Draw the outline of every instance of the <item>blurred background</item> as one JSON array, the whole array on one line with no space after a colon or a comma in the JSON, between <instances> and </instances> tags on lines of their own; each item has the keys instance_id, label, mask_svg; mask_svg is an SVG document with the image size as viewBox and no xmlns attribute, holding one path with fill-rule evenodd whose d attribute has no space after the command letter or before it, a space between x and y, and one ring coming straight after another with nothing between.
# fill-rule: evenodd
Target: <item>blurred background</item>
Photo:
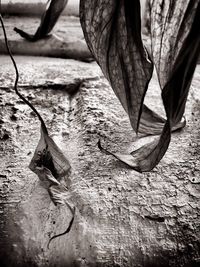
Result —
<instances>
[{"instance_id":1,"label":"blurred background","mask_svg":"<svg viewBox=\"0 0 200 267\"><path fill-rule=\"evenodd\" d=\"M41 15L45 8L45 6L47 2L47 0L3 0L1 1L2 9L2 13L20 15L18 14L27 15L37 15L35 16ZM65 9L64 14L77 15L78 15L79 4L79 0L69 0L68 3L66 10Z\"/></svg>"},{"instance_id":2,"label":"blurred background","mask_svg":"<svg viewBox=\"0 0 200 267\"><path fill-rule=\"evenodd\" d=\"M40 15L44 9L45 3L46 5L47 0L3 0L1 1L2 5L2 12L9 14L31 14ZM67 7L64 13L67 14L78 15L79 5L80 0L69 0ZM142 13L144 12L144 8L146 0L140 0L142 9Z\"/></svg>"}]
</instances>

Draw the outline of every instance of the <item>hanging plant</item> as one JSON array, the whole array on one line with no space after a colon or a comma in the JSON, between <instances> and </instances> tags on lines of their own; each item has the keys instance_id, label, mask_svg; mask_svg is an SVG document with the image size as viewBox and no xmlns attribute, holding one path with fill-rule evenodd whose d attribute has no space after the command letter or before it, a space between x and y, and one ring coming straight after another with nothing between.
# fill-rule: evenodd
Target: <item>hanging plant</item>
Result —
<instances>
[{"instance_id":1,"label":"hanging plant","mask_svg":"<svg viewBox=\"0 0 200 267\"><path fill-rule=\"evenodd\" d=\"M14 87L15 92L21 100L31 108L38 118L41 123L41 136L33 157L29 166L32 171L37 174L39 178L43 183L44 187L48 189L49 195L51 199L55 205L66 205L70 211L72 215L69 225L65 232L56 235L50 238L48 244L48 248L51 241L57 237L61 236L69 232L72 226L74 220L75 212L75 207L71 207L67 200L68 196L68 188L60 182L63 177L68 174L71 167L68 161L62 152L58 147L50 136L49 136L47 128L43 119L40 114L36 109L18 90L18 86L19 74L17 66L9 47L6 32L1 14L0 15L0 23L1 23L4 35L6 47L13 64L16 72L16 76L15 80Z\"/></svg>"},{"instance_id":2,"label":"hanging plant","mask_svg":"<svg viewBox=\"0 0 200 267\"><path fill-rule=\"evenodd\" d=\"M136 133L140 132L148 134L156 134L160 133L160 138L156 139L152 142L127 155L119 153L113 153L102 147L99 141L99 148L104 152L112 155L138 172L150 171L157 165L164 155L169 145L171 137L171 131L184 127L185 123L183 116L188 93L200 51L200 29L199 25L200 9L200 1L186 0L173 1L171 0L152 0L150 11L151 57L142 42L141 31L140 0L121 0L103 0L99 1L85 0L80 0L80 18L86 41L91 51L104 74L128 115L133 129ZM154 65L156 69L162 93L162 98L167 118L166 120L151 110L143 104L148 85L151 79Z\"/></svg>"}]
</instances>

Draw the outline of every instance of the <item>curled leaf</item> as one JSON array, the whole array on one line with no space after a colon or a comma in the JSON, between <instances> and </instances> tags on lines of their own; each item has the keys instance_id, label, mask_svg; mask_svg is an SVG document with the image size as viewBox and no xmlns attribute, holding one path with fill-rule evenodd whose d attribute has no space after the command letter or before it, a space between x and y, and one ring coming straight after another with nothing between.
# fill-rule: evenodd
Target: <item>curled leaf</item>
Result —
<instances>
[{"instance_id":1,"label":"curled leaf","mask_svg":"<svg viewBox=\"0 0 200 267\"><path fill-rule=\"evenodd\" d=\"M103 148L99 141L99 147L102 152L112 155L133 169L139 172L143 172L151 170L155 167L155 165L159 163L160 159L162 158L166 151L169 145L171 136L169 131L170 129L169 125L166 123L160 138L159 139L157 138L153 141L152 142L145 145L134 151L130 154L113 153Z\"/></svg>"},{"instance_id":2,"label":"curled leaf","mask_svg":"<svg viewBox=\"0 0 200 267\"><path fill-rule=\"evenodd\" d=\"M54 203L64 205L66 205L70 211L72 216L68 226L67 228L64 232L55 235L50 238L47 247L49 248L51 241L58 237L62 236L70 232L72 226L74 221L75 213L75 207L72 207L67 201L67 196L66 192L67 192L65 188L62 188L62 186L58 186L52 185L53 186L49 187L49 192L52 199Z\"/></svg>"},{"instance_id":3,"label":"curled leaf","mask_svg":"<svg viewBox=\"0 0 200 267\"><path fill-rule=\"evenodd\" d=\"M153 68L153 64L142 42L141 35L140 6L139 1L116 1L99 1L98 3L95 1L80 1L80 14L81 22L86 41L91 51L102 70L105 76L111 84L112 88L129 116L132 127L136 131L138 130L140 117L142 112L144 97L150 80L152 76Z\"/></svg>"},{"instance_id":4,"label":"curled leaf","mask_svg":"<svg viewBox=\"0 0 200 267\"><path fill-rule=\"evenodd\" d=\"M48 0L46 8L46 10L43 15L41 21L40 25L37 30L35 34L33 35L27 33L22 30L15 27L14 30L22 37L29 41L33 42L41 39L45 37L50 33L57 21L62 12L67 4L68 0Z\"/></svg>"},{"instance_id":5,"label":"curled leaf","mask_svg":"<svg viewBox=\"0 0 200 267\"><path fill-rule=\"evenodd\" d=\"M152 51L154 63L157 71L158 77L162 91L162 97L167 116L167 118L171 120L173 125L180 121L184 113L188 93L193 75L197 62L200 51L200 29L199 25L200 7L200 0L195 1L191 0L168 1L154 0L151 7L151 31Z\"/></svg>"},{"instance_id":6,"label":"curled leaf","mask_svg":"<svg viewBox=\"0 0 200 267\"><path fill-rule=\"evenodd\" d=\"M50 170L53 176L58 180L59 180L63 177L68 173L70 169L70 165L68 161L61 150L58 147L53 140L44 129L45 128L41 127L41 136L38 144L33 157L29 166L30 169L37 174L38 170L37 171L37 167L45 167Z\"/></svg>"},{"instance_id":7,"label":"curled leaf","mask_svg":"<svg viewBox=\"0 0 200 267\"><path fill-rule=\"evenodd\" d=\"M75 212L75 208L72 208L70 204L67 202L68 196L68 188L60 183L62 177L68 173L70 169L70 165L68 161L53 140L49 136L46 129L42 124L41 129L41 136L33 157L29 166L32 171L37 174L39 178L43 183L43 185L48 191L51 199L55 205L66 205L70 210L72 215L72 219L71 219L66 231L60 234L54 236L49 240L48 247L51 241L57 237L61 236L69 232L72 226L74 219Z\"/></svg>"},{"instance_id":8,"label":"curled leaf","mask_svg":"<svg viewBox=\"0 0 200 267\"><path fill-rule=\"evenodd\" d=\"M70 169L70 165L68 161L53 140L49 137L47 128L40 114L30 102L23 96L19 92L17 87L18 83L19 75L17 66L15 61L10 50L7 38L6 32L1 14L0 15L0 22L2 26L5 39L5 42L8 53L13 63L16 73L16 77L14 87L16 93L22 100L26 104L34 111L41 123L41 137L33 157L29 166L32 171L35 172L48 190L51 198L55 205L60 204L65 204L70 210L72 214L72 218L66 231L65 232L52 237L49 241L48 246L53 239L64 234L69 232L72 226L74 220L75 210L67 201L67 195L66 193L68 189L60 183L61 178L67 174Z\"/></svg>"},{"instance_id":9,"label":"curled leaf","mask_svg":"<svg viewBox=\"0 0 200 267\"><path fill-rule=\"evenodd\" d=\"M161 134L164 126L166 122L166 119L163 118L153 111L149 109L146 105L143 105L143 109L141 118L140 119L139 129L138 132L144 135L157 135ZM186 122L185 118L181 118L183 119L181 120L174 125L171 130L173 132L183 128L186 124Z\"/></svg>"},{"instance_id":10,"label":"curled leaf","mask_svg":"<svg viewBox=\"0 0 200 267\"><path fill-rule=\"evenodd\" d=\"M47 188L48 190L51 185L60 185L60 182L54 177L49 169L43 166L36 166L34 170L34 171L42 182L44 184L42 185L46 187L46 190Z\"/></svg>"},{"instance_id":11,"label":"curled leaf","mask_svg":"<svg viewBox=\"0 0 200 267\"><path fill-rule=\"evenodd\" d=\"M200 28L198 24L200 1L187 0L175 1L152 0L150 9L151 25L152 59L142 43L141 32L140 5L139 0L133 1L129 0L118 1L113 1L103 0L98 2L81 0L80 5L81 22L85 37L91 51L103 72L127 113L134 131L149 134L161 134L160 138L144 146L128 155L123 155L119 153L112 153L100 147L102 151L111 154L137 171L150 171L156 166L164 155L169 145L171 137L171 131L184 127L185 121L181 122L184 112L188 92L197 61L200 50L199 39L200 41ZM143 104L144 99L149 82L152 76L153 64L155 64L162 92L162 97L166 113L167 119L165 120L145 106Z\"/></svg>"}]
</instances>

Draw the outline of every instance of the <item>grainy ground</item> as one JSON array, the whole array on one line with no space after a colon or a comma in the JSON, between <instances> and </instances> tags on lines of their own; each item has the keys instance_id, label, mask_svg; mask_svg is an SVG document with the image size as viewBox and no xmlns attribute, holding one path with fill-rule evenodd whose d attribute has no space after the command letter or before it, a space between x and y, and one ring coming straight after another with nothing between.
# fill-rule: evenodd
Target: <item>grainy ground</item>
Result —
<instances>
[{"instance_id":1,"label":"grainy ground","mask_svg":"<svg viewBox=\"0 0 200 267\"><path fill-rule=\"evenodd\" d=\"M120 266L147 267L151 266L196 267L200 265L200 212L199 208L200 192L200 155L199 151L200 137L199 116L200 110L199 106L200 98L199 88L200 80L200 66L197 67L190 92L186 112L187 126L180 132L173 134L172 141L167 153L158 166L150 173L140 174L128 168L110 156L102 154L97 147L97 142L100 138L103 144L111 150L131 152L140 142L131 129L128 118L95 62L88 63L67 59L60 59L18 56L16 58L20 73L19 87L21 92L34 104L44 117L50 132L69 160L72 167L71 173L66 179L69 189L69 199L77 208L74 224L69 234L53 241L48 251L47 246L49 237L66 229L70 214L64 207L60 208L53 205L46 190L39 181L37 176L30 171L28 167L39 138L39 122L29 108L21 102L13 92L14 70L8 56L0 56L0 154L1 158L0 167L1 171L0 178L0 258L1 266L11 267L22 266L71 266ZM158 85L154 74L146 102L158 112L163 112Z\"/></svg>"}]
</instances>

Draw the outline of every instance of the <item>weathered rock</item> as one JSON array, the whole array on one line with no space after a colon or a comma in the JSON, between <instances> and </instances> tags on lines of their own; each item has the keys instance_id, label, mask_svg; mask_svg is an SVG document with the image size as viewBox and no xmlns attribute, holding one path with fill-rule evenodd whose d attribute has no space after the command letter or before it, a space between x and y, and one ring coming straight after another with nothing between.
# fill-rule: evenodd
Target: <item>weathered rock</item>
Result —
<instances>
[{"instance_id":1,"label":"weathered rock","mask_svg":"<svg viewBox=\"0 0 200 267\"><path fill-rule=\"evenodd\" d=\"M200 242L199 177L200 173L199 154L199 105L200 97L198 89L200 78L200 66L197 67L190 94L186 112L187 126L183 131L174 134L167 154L156 168L150 173L140 174L128 168L111 157L100 153L97 146L98 139L112 151L131 151L138 146L138 139L133 132L127 117L117 99L95 63L90 64L69 60L27 58L17 57L21 77L20 82L20 89L42 113L50 132L69 160L72 167L71 174L65 179L69 185L69 199L77 208L74 224L69 234L53 240L48 251L47 246L49 237L66 229L70 214L65 208L55 207L36 176L27 168L39 139L39 123L30 111L14 94L12 90L14 75L13 68L8 58L0 57L1 62L0 75L1 95L0 99L1 129L8 133L9 138L1 141L1 156L0 227L0 261L5 267L26 266L121 266L171 266L197 267L200 260ZM158 86L154 75L147 99L148 104L162 112ZM73 94L68 94L68 88L76 90L78 85L80 90ZM13 113L18 117L17 121L9 120Z\"/></svg>"}]
</instances>

